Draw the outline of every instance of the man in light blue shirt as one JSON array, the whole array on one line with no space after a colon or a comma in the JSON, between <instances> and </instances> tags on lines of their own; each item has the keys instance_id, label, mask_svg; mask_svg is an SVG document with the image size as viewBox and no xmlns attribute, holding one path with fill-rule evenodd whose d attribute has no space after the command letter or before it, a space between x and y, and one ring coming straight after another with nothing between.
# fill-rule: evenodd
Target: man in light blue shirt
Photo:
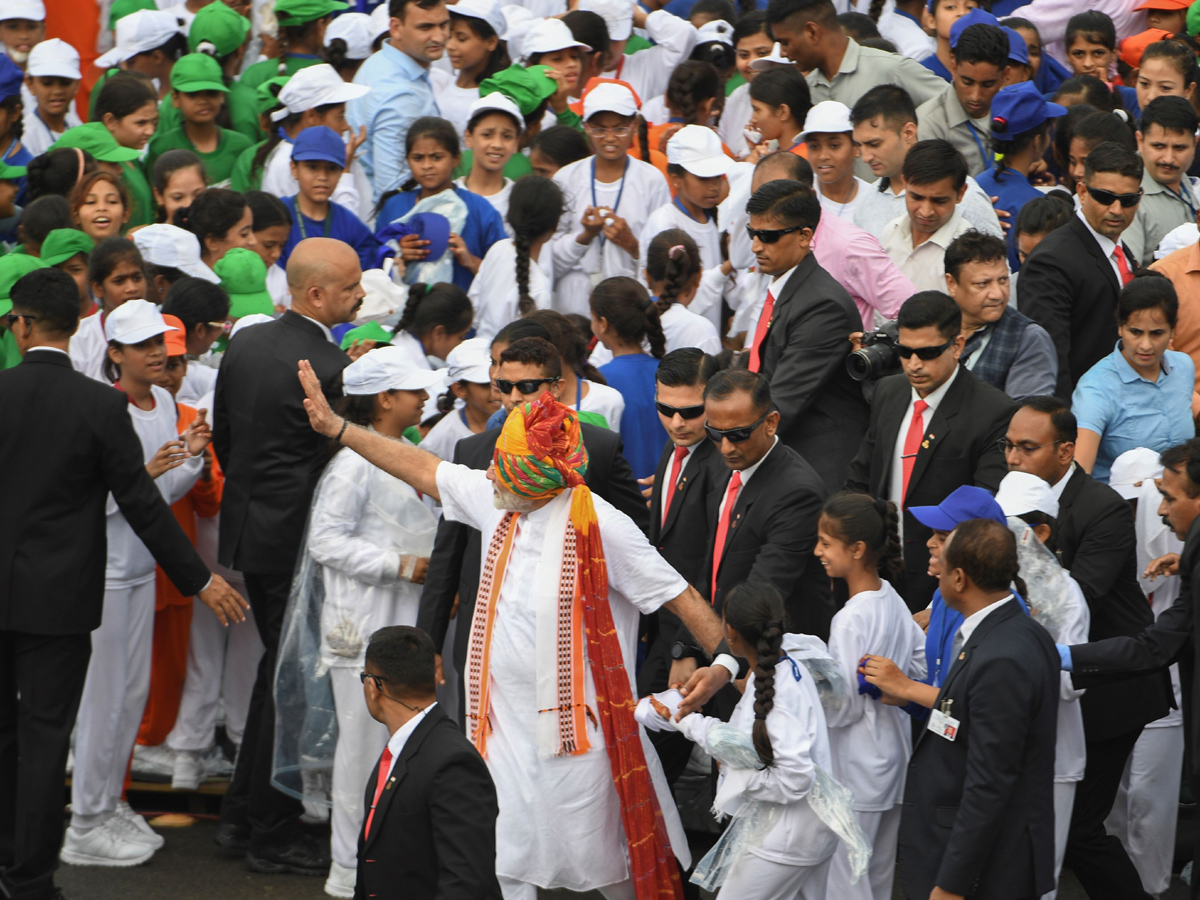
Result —
<instances>
[{"instance_id":1,"label":"man in light blue shirt","mask_svg":"<svg viewBox=\"0 0 1200 900\"><path fill-rule=\"evenodd\" d=\"M410 175L405 150L405 138L410 125L420 117L441 115L430 82L429 64L442 57L449 34L449 15L444 0L390 0L390 33L382 48L364 62L355 76L355 83L369 86L372 92L347 104L347 119L355 130L365 126L367 133L362 160L364 168L373 185L373 197L376 202L383 193L399 188Z\"/></svg>"}]
</instances>

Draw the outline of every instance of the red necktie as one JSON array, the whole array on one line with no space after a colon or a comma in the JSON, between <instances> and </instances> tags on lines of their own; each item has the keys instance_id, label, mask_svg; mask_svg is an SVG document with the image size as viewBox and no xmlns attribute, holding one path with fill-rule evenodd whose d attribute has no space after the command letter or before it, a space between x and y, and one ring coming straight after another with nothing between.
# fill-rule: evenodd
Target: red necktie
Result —
<instances>
[{"instance_id":1,"label":"red necktie","mask_svg":"<svg viewBox=\"0 0 1200 900\"><path fill-rule=\"evenodd\" d=\"M912 418L903 445L901 506L904 505L911 475L924 430L923 413L929 406L926 402L918 399L914 401Z\"/></svg>"},{"instance_id":2,"label":"red necktie","mask_svg":"<svg viewBox=\"0 0 1200 900\"><path fill-rule=\"evenodd\" d=\"M1122 247L1118 244L1113 251L1117 264L1120 275L1122 286L1127 285L1133 278L1133 274L1130 269Z\"/></svg>"},{"instance_id":3,"label":"red necktie","mask_svg":"<svg viewBox=\"0 0 1200 900\"><path fill-rule=\"evenodd\" d=\"M769 290L766 296L766 300L757 325L752 345L748 369L753 372L759 372L761 365L761 346L764 340L772 318L775 299Z\"/></svg>"},{"instance_id":4,"label":"red necktie","mask_svg":"<svg viewBox=\"0 0 1200 900\"><path fill-rule=\"evenodd\" d=\"M374 814L385 787L388 778L390 774L393 755L389 748L385 747L380 761L375 794L366 822L364 832L364 837L369 837L370 830Z\"/></svg>"},{"instance_id":5,"label":"red necktie","mask_svg":"<svg viewBox=\"0 0 1200 900\"><path fill-rule=\"evenodd\" d=\"M662 522L665 523L671 503L676 492L681 471L683 459L687 456L689 447L675 446L674 455L669 483L666 487L664 494L662 514Z\"/></svg>"},{"instance_id":6,"label":"red necktie","mask_svg":"<svg viewBox=\"0 0 1200 900\"><path fill-rule=\"evenodd\" d=\"M728 484L724 502L724 507L719 520L714 547L712 577L712 591L710 595L710 602L715 603L717 577L734 509L741 486L741 477L739 471L734 471Z\"/></svg>"}]
</instances>

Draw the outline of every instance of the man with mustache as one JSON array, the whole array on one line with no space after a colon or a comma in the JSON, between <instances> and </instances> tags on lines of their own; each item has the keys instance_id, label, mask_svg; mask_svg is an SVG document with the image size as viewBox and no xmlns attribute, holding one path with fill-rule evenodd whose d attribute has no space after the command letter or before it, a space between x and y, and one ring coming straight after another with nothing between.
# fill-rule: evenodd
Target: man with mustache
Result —
<instances>
[{"instance_id":1,"label":"man with mustache","mask_svg":"<svg viewBox=\"0 0 1200 900\"><path fill-rule=\"evenodd\" d=\"M1190 102L1184 97L1164 95L1150 102L1143 111L1137 136L1139 151L1145 166L1142 184L1144 195L1133 222L1123 238L1143 266L1154 261L1155 250L1166 235L1178 226L1194 222L1200 202L1187 174L1194 160L1197 143L1196 133L1200 120Z\"/></svg>"},{"instance_id":2,"label":"man with mustache","mask_svg":"<svg viewBox=\"0 0 1200 900\"><path fill-rule=\"evenodd\" d=\"M352 320L364 297L358 256L348 244L329 238L308 238L297 245L288 262L287 275L293 306L280 318L240 333L226 351L215 388L213 447L227 475L220 530L219 560L224 566L244 573L252 610L265 648L254 685L247 725L234 776L223 805L218 844L227 850L246 855L253 870L269 873L325 874L330 864L328 845L320 847L300 832L301 803L271 787L275 713L272 690L278 644L293 573L315 487L327 457L327 442L309 428L295 371L299 359L309 359L326 398L342 397L342 371L351 361L332 340L331 327Z\"/></svg>"}]
</instances>

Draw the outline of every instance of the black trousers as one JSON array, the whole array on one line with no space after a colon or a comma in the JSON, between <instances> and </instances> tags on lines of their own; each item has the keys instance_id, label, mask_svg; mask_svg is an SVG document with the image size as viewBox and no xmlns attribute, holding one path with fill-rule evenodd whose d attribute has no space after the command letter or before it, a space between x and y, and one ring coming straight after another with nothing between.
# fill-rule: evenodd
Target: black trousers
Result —
<instances>
[{"instance_id":1,"label":"black trousers","mask_svg":"<svg viewBox=\"0 0 1200 900\"><path fill-rule=\"evenodd\" d=\"M282 626L292 580L292 575L244 573L248 597L265 650L258 667L247 718L247 723L233 778L222 804L221 823L250 828L252 849L281 846L299 839L302 833L299 818L304 809L299 801L275 789L271 784L275 738L275 710L273 684Z\"/></svg>"},{"instance_id":2,"label":"black trousers","mask_svg":"<svg viewBox=\"0 0 1200 900\"><path fill-rule=\"evenodd\" d=\"M0 883L12 898L40 900L54 896L53 875L62 843L65 800L65 770L71 734L75 722L91 653L90 634L47 636L0 630L0 866L5 870Z\"/></svg>"},{"instance_id":3,"label":"black trousers","mask_svg":"<svg viewBox=\"0 0 1200 900\"><path fill-rule=\"evenodd\" d=\"M1063 867L1071 868L1091 900L1151 900L1142 887L1141 879L1119 839L1106 833L1104 822L1111 810L1127 760L1142 730L1138 729L1109 740L1086 742L1087 759L1084 777L1077 786Z\"/></svg>"}]
</instances>

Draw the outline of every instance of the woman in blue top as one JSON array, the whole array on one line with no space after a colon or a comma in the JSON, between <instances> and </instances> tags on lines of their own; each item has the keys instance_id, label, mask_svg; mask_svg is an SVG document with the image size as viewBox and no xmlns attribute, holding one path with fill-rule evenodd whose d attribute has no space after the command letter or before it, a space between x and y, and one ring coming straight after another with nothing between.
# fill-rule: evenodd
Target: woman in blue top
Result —
<instances>
[{"instance_id":1,"label":"woman in blue top","mask_svg":"<svg viewBox=\"0 0 1200 900\"><path fill-rule=\"evenodd\" d=\"M1078 421L1075 460L1097 479L1107 483L1113 459L1127 451L1142 446L1160 452L1195 436L1192 403L1195 371L1189 355L1168 349L1177 322L1178 300L1172 282L1155 271L1143 271L1120 291L1117 313L1119 340L1114 351L1084 374L1073 393L1072 408Z\"/></svg>"},{"instance_id":2,"label":"woman in blue top","mask_svg":"<svg viewBox=\"0 0 1200 900\"><path fill-rule=\"evenodd\" d=\"M641 284L628 276L617 276L603 280L593 291L590 300L592 333L613 355L613 360L598 369L609 385L621 393L626 401L619 428L624 446L624 453L637 478L645 478L654 473L667 437L656 408L656 374L659 360L665 353L665 340L658 307ZM647 343L651 353L644 351Z\"/></svg>"},{"instance_id":3,"label":"woman in blue top","mask_svg":"<svg viewBox=\"0 0 1200 900\"><path fill-rule=\"evenodd\" d=\"M409 213L418 202L451 190L466 204L467 217L460 233L450 234L449 247L454 256L453 283L465 291L469 289L483 259L491 245L507 237L501 216L488 200L467 190L453 185L452 174L460 158L459 140L452 123L438 117L422 117L415 121L406 135L406 156L413 177L398 191L385 193L380 199L376 219L377 231ZM428 243L415 234L405 236L400 242L399 262L420 262L426 260Z\"/></svg>"}]
</instances>

